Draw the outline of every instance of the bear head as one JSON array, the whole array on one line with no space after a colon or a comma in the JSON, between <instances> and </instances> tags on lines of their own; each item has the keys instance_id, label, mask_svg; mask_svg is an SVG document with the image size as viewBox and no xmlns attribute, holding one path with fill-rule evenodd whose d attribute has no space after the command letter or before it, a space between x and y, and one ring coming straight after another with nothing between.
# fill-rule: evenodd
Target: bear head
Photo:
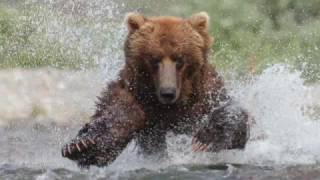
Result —
<instances>
[{"instance_id":1,"label":"bear head","mask_svg":"<svg viewBox=\"0 0 320 180\"><path fill-rule=\"evenodd\" d=\"M190 96L194 91L195 86L199 86L200 80L199 75L201 74L202 68L208 64L207 59L212 40L208 31L209 18L208 14L203 11L185 19L176 17L146 17L141 14L132 13L127 15L126 20L128 30L128 34L125 46L126 65L133 69L140 76L139 82L143 82L145 86L151 86L156 99L162 104L168 105L177 103L181 101L187 101Z\"/></svg>"}]
</instances>

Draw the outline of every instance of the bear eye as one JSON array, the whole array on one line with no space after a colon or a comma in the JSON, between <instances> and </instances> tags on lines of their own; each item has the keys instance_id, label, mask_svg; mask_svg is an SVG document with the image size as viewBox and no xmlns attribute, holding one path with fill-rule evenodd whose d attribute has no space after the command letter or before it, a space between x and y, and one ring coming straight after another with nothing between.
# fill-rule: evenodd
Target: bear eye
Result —
<instances>
[{"instance_id":1,"label":"bear eye","mask_svg":"<svg viewBox=\"0 0 320 180\"><path fill-rule=\"evenodd\" d=\"M181 69L184 65L184 60L181 58L177 58L179 59L175 59L177 60L175 61L177 69Z\"/></svg>"},{"instance_id":2,"label":"bear eye","mask_svg":"<svg viewBox=\"0 0 320 180\"><path fill-rule=\"evenodd\" d=\"M159 65L161 61L161 60L157 58L153 58L150 62L151 65L154 69L158 69Z\"/></svg>"}]
</instances>

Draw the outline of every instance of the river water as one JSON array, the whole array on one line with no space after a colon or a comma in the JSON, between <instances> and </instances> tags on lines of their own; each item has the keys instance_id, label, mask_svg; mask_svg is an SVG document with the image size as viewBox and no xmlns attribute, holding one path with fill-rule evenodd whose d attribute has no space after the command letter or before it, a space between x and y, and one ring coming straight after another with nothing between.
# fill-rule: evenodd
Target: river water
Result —
<instances>
[{"instance_id":1,"label":"river water","mask_svg":"<svg viewBox=\"0 0 320 180\"><path fill-rule=\"evenodd\" d=\"M73 121L69 117L77 117L75 113L88 114L92 113L94 97L88 97L97 92L88 92L94 87L81 83L82 86L76 86L74 81L80 82L86 78L80 77L87 72L69 73L69 77L75 76L79 78L71 82L58 78L60 83L64 82L65 87L62 92L56 91L52 94L44 95L45 103L35 99L25 91L35 91L39 94L43 94L41 88L32 84L36 81L42 81L35 70L30 70L24 78L23 81L31 86L24 87L18 82L15 86L9 83L3 87L9 91L3 91L2 94L7 93L3 100L16 99L16 104L1 105L3 111L18 111L14 115L19 118L13 120L12 116L1 116L0 137L0 179L116 179L320 179L320 168L318 164L320 159L320 145L319 141L320 121L318 111L313 109L319 106L319 87L315 85L306 86L300 77L300 73L293 71L285 65L279 64L266 69L261 75L246 81L233 80L227 80L227 86L232 96L251 112L255 119L251 126L251 134L250 139L244 151L227 151L219 153L192 153L191 148L191 138L183 135L175 136L171 134L167 134L168 158L160 160L156 158L147 159L137 155L135 143L133 141L116 161L111 166L104 168L91 168L87 170L81 170L72 162L61 157L60 147L73 137L86 119ZM29 97L28 102L37 103L49 113L33 117L29 116L19 115L19 111L23 112L29 110L23 108L29 104L24 104L25 97ZM56 108L55 114L73 110L75 114L67 114L55 117L49 112ZM5 74L11 78L8 82L15 83L13 76L20 73L6 72ZM79 106L68 106L73 103L85 103L85 111ZM58 83L52 77L51 85L45 85L51 89ZM56 101L63 99L62 108L58 109ZM21 91L20 87L26 88L19 94L14 89ZM61 73L55 73L51 70L48 76ZM77 94L75 98L69 95L73 93ZM17 106L17 102L22 103L21 107ZM104 86L98 83L96 87ZM46 106L54 103L56 106ZM66 89L69 93L62 93ZM42 72L42 77L47 78ZM8 87L13 87L13 91Z\"/></svg>"},{"instance_id":2,"label":"river water","mask_svg":"<svg viewBox=\"0 0 320 180\"><path fill-rule=\"evenodd\" d=\"M192 153L191 148L191 138L183 135L175 136L171 134L167 135L168 158L159 160L155 157L148 159L138 156L133 141L114 163L105 168L99 168L93 167L88 170L79 169L73 162L61 157L60 147L72 138L94 109L94 100L105 83L115 78L118 71L123 66L121 48L125 32L123 25L112 22L104 22L118 26L106 35L102 35L106 27L95 17L105 17L112 19L114 13L119 13L116 6L105 1L79 2L88 3L86 7L99 8L97 14L76 12L70 15L65 9L72 9L74 4L67 3L60 7L62 1L57 1L50 6L50 11L39 11L37 16L32 16L30 22L37 24L39 33L45 30L47 40L51 42L63 42L62 50L76 50L84 60L90 57L102 66L97 70L65 71L53 69L28 70L14 69L0 71L1 82L0 87L1 98L0 107L0 179L34 179L38 180L49 179L168 179L268 179L320 179L320 113L320 88L319 84L306 85L301 77L301 72L292 70L290 66L283 64L277 64L265 69L262 73L243 80L231 77L225 80L227 87L232 96L248 109L255 118L251 125L251 133L249 142L243 151L228 151L217 153ZM74 14L83 16L97 22L92 31L97 33L93 34L87 26L79 28L72 24ZM102 38L111 42L108 46L102 47L94 43ZM51 7L61 8L64 13L57 16L52 15ZM43 15L47 17L46 24L38 19ZM43 1L49 4L56 1ZM103 11L107 11L107 14L98 14ZM31 49L38 48L30 44ZM76 37L85 37L80 40Z\"/></svg>"}]
</instances>

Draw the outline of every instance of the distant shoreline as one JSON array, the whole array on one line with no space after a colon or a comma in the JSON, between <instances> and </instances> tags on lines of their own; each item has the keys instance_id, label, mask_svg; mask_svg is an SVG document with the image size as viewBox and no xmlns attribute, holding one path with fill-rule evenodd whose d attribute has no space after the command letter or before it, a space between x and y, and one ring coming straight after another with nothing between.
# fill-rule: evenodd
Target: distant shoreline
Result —
<instances>
[{"instance_id":1,"label":"distant shoreline","mask_svg":"<svg viewBox=\"0 0 320 180\"><path fill-rule=\"evenodd\" d=\"M5 125L14 121L29 120L31 119L40 122L47 120L62 125L67 125L76 121L86 121L91 114L93 109L95 98L99 93L104 83L102 73L97 70L83 71L67 71L48 68L42 68L40 69L10 69L0 70L0 95L0 127Z\"/></svg>"}]
</instances>

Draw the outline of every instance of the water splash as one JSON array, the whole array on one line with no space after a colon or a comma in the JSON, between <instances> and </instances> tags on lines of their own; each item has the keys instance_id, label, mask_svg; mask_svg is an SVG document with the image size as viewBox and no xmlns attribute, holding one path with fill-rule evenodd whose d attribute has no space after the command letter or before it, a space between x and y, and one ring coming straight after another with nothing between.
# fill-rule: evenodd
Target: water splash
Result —
<instances>
[{"instance_id":1,"label":"water splash","mask_svg":"<svg viewBox=\"0 0 320 180\"><path fill-rule=\"evenodd\" d=\"M62 68L75 68L85 70L89 67L105 67L107 63L120 63L119 59L123 59L121 50L123 40L125 37L125 28L121 25L124 14L122 6L115 2L110 0L106 1L100 0L91 1L77 0L76 1L70 0L65 1L59 0L55 1L49 0L28 0L21 2L16 2L17 15L14 26L11 31L12 35L8 38L6 38L0 52L4 57L4 62L0 63L7 63L9 67L15 66L11 60L24 67L29 67L50 66ZM17 61L16 58L21 59Z\"/></svg>"},{"instance_id":2,"label":"water splash","mask_svg":"<svg viewBox=\"0 0 320 180\"><path fill-rule=\"evenodd\" d=\"M167 137L168 153L169 158L161 162L156 159L145 159L138 156L134 149L135 146L133 142L122 155L115 162L110 168L116 171L120 170L123 171L134 170L143 168L150 169L157 169L180 164L205 164L228 163L262 165L269 165L273 166L282 165L315 164L319 162L320 158L318 151L320 147L319 140L320 123L319 119L314 119L308 112L309 109L319 104L319 101L315 101L314 95L319 93L319 89L312 86L305 85L304 81L301 77L301 72L293 70L288 66L284 64L277 64L266 69L263 73L248 81L228 80L227 82L231 95L247 108L251 114L256 119L251 124L251 137L244 151L233 150L216 153L193 153L191 150L191 137L184 135L176 136L170 133Z\"/></svg>"},{"instance_id":3,"label":"water splash","mask_svg":"<svg viewBox=\"0 0 320 180\"><path fill-rule=\"evenodd\" d=\"M231 95L241 103L248 110L255 120L250 124L251 128L250 139L244 151L228 151L215 154L198 155L190 152L190 139L185 137L181 137L185 143L185 147L181 147L181 139L171 141L173 149L173 158L175 162L182 163L217 163L224 162L254 164L262 165L297 164L315 164L319 162L320 158L318 149L320 148L319 140L320 120L309 112L320 103L318 99L320 91L314 85L310 86L305 85L304 81L301 77L301 72L293 70L288 66L284 64L276 64L264 70L262 74L249 81L229 80L227 82ZM180 151L186 149L188 151Z\"/></svg>"},{"instance_id":4,"label":"water splash","mask_svg":"<svg viewBox=\"0 0 320 180\"><path fill-rule=\"evenodd\" d=\"M320 93L315 90L313 86L306 86L301 76L301 72L292 70L287 65L279 64L266 69L264 72L251 82L233 89L233 93L252 114L255 118L255 122L252 125L252 130L251 141L248 145L245 151L248 160L257 163L264 163L268 162L281 163L314 163L318 162L320 157L317 150L320 146L319 141L320 119L314 119L307 111L318 104L319 102L314 95Z\"/></svg>"}]
</instances>

